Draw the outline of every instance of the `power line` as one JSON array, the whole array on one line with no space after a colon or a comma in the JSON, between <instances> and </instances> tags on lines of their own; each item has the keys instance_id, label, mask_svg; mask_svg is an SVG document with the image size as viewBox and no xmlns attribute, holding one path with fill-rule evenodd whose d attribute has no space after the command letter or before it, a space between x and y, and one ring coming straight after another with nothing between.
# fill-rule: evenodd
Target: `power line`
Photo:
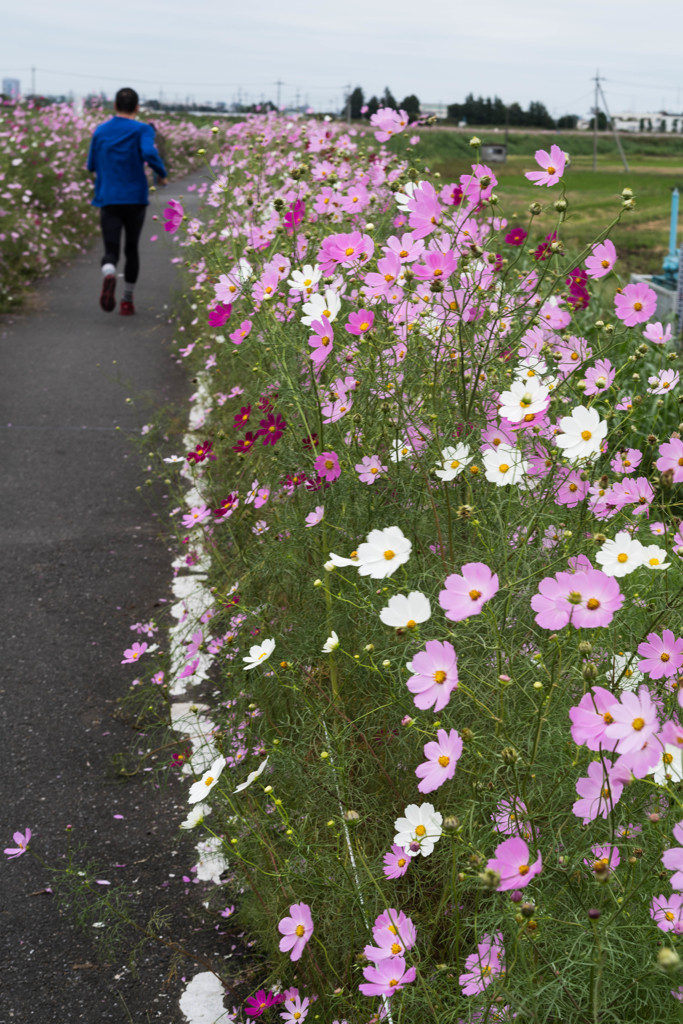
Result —
<instances>
[{"instance_id":1,"label":"power line","mask_svg":"<svg viewBox=\"0 0 683 1024\"><path fill-rule=\"evenodd\" d=\"M190 87L195 89L208 88L238 88L246 84L242 82L198 83L194 81L189 81L150 79L144 79L134 76L136 81L141 84L176 86ZM103 81L121 81L122 76L109 76L98 73L87 73L39 68L23 68L7 70L6 73L18 74L31 71L36 71L42 74L50 74L81 78L96 79ZM326 85L307 85L308 88L318 90L338 90L338 86ZM246 83L250 88L257 89L274 83L260 81L253 83Z\"/></svg>"}]
</instances>

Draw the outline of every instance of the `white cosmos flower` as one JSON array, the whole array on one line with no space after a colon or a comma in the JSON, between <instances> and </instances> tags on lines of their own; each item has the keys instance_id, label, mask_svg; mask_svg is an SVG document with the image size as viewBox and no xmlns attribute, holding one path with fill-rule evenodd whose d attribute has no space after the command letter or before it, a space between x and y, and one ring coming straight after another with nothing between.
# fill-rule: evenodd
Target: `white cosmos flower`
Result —
<instances>
[{"instance_id":1,"label":"white cosmos flower","mask_svg":"<svg viewBox=\"0 0 683 1024\"><path fill-rule=\"evenodd\" d=\"M183 456L173 455L172 456L163 458L163 461L168 464L174 464L181 463L185 462L185 458Z\"/></svg>"},{"instance_id":2,"label":"white cosmos flower","mask_svg":"<svg viewBox=\"0 0 683 1024\"><path fill-rule=\"evenodd\" d=\"M396 628L405 628L414 627L419 623L427 621L431 615L431 609L429 600L422 592L414 591L406 595L396 595L390 598L387 606L380 611L380 619L386 625Z\"/></svg>"},{"instance_id":3,"label":"white cosmos flower","mask_svg":"<svg viewBox=\"0 0 683 1024\"><path fill-rule=\"evenodd\" d=\"M206 803L197 803L190 811L186 819L180 824L180 828L188 830L193 828L203 821L204 817L211 813L212 807Z\"/></svg>"},{"instance_id":4,"label":"white cosmos flower","mask_svg":"<svg viewBox=\"0 0 683 1024\"><path fill-rule=\"evenodd\" d=\"M662 754L655 768L648 774L652 774L656 784L664 785L670 781L677 783L683 781L683 750L675 744L665 744Z\"/></svg>"},{"instance_id":5,"label":"white cosmos flower","mask_svg":"<svg viewBox=\"0 0 683 1024\"><path fill-rule=\"evenodd\" d=\"M310 326L314 320L321 320L325 318L331 322L335 320L341 308L341 299L338 293L331 289L327 289L323 294L319 293L315 293L311 295L303 306L304 315L300 318L302 324Z\"/></svg>"},{"instance_id":6,"label":"white cosmos flower","mask_svg":"<svg viewBox=\"0 0 683 1024\"><path fill-rule=\"evenodd\" d=\"M351 565L358 566L358 560L357 556L352 558L341 556L331 552L329 555L329 561L325 564L324 568L328 569L328 566L335 567L343 567Z\"/></svg>"},{"instance_id":7,"label":"white cosmos flower","mask_svg":"<svg viewBox=\"0 0 683 1024\"><path fill-rule=\"evenodd\" d=\"M391 461L397 463L402 461L413 452L412 446L411 446L402 440L396 440L392 445L390 449L390 457Z\"/></svg>"},{"instance_id":8,"label":"white cosmos flower","mask_svg":"<svg viewBox=\"0 0 683 1024\"><path fill-rule=\"evenodd\" d=\"M398 568L409 560L412 547L412 543L396 525L382 529L375 529L369 533L365 542L359 545L357 553L357 563L360 576L369 576L373 579L383 579L392 575Z\"/></svg>"},{"instance_id":9,"label":"white cosmos flower","mask_svg":"<svg viewBox=\"0 0 683 1024\"><path fill-rule=\"evenodd\" d=\"M642 564L647 568L652 568L658 570L667 569L671 566L667 561L667 553L656 544L643 546L642 554L643 560Z\"/></svg>"},{"instance_id":10,"label":"white cosmos flower","mask_svg":"<svg viewBox=\"0 0 683 1024\"><path fill-rule=\"evenodd\" d=\"M268 762L268 755L256 769L249 774L246 780L235 788L234 794L240 793L248 787L262 774L266 767Z\"/></svg>"},{"instance_id":11,"label":"white cosmos flower","mask_svg":"<svg viewBox=\"0 0 683 1024\"><path fill-rule=\"evenodd\" d=\"M507 444L501 443L494 449L488 449L483 454L486 479L498 486L514 485L523 481L528 467L528 462L524 460L522 452Z\"/></svg>"},{"instance_id":12,"label":"white cosmos flower","mask_svg":"<svg viewBox=\"0 0 683 1024\"><path fill-rule=\"evenodd\" d=\"M325 642L324 646L322 650L323 653L331 653L338 648L340 643L339 638L335 631L333 630L330 635Z\"/></svg>"},{"instance_id":13,"label":"white cosmos flower","mask_svg":"<svg viewBox=\"0 0 683 1024\"><path fill-rule=\"evenodd\" d=\"M196 804L203 800L217 782L226 763L224 757L221 756L215 760L211 766L204 774L201 779L197 781L191 786L188 801L191 804Z\"/></svg>"},{"instance_id":14,"label":"white cosmos flower","mask_svg":"<svg viewBox=\"0 0 683 1024\"><path fill-rule=\"evenodd\" d=\"M261 645L253 645L250 649L249 654L243 658L245 665L245 670L250 670L256 667L260 664L268 659L275 649L275 639L265 639Z\"/></svg>"},{"instance_id":15,"label":"white cosmos flower","mask_svg":"<svg viewBox=\"0 0 683 1024\"><path fill-rule=\"evenodd\" d=\"M628 575L644 564L644 548L641 542L625 531L620 531L613 540L606 540L596 555L596 560L606 575L614 577L622 577ZM661 549L654 545L661 556Z\"/></svg>"},{"instance_id":16,"label":"white cosmos flower","mask_svg":"<svg viewBox=\"0 0 683 1024\"><path fill-rule=\"evenodd\" d=\"M608 425L606 421L601 420L599 414L596 409L579 406L572 410L571 415L562 417L559 424L561 432L555 438L555 445L563 450L565 457L572 461L584 459L591 459L600 454L603 441L607 433Z\"/></svg>"},{"instance_id":17,"label":"white cosmos flower","mask_svg":"<svg viewBox=\"0 0 683 1024\"><path fill-rule=\"evenodd\" d=\"M501 416L513 423L521 422L527 418L532 419L537 414L547 409L550 401L549 390L536 376L523 380L514 380L509 390L503 392L499 398Z\"/></svg>"},{"instance_id":18,"label":"white cosmos flower","mask_svg":"<svg viewBox=\"0 0 683 1024\"><path fill-rule=\"evenodd\" d=\"M469 445L463 444L457 444L459 445L444 448L441 453L442 457L442 462L440 468L435 469L435 475L445 482L449 482L457 477L473 459L470 453Z\"/></svg>"},{"instance_id":19,"label":"white cosmos flower","mask_svg":"<svg viewBox=\"0 0 683 1024\"><path fill-rule=\"evenodd\" d=\"M301 271L297 270L293 271L287 283L292 290L304 292L307 291L320 281L322 274L321 266L316 265L305 265Z\"/></svg>"},{"instance_id":20,"label":"white cosmos flower","mask_svg":"<svg viewBox=\"0 0 683 1024\"><path fill-rule=\"evenodd\" d=\"M442 816L431 803L424 803L420 805L410 804L404 809L404 817L395 820L396 833L393 842L404 849L408 856L413 857L418 855L427 856L432 853L436 842L440 839L442 832Z\"/></svg>"}]
</instances>

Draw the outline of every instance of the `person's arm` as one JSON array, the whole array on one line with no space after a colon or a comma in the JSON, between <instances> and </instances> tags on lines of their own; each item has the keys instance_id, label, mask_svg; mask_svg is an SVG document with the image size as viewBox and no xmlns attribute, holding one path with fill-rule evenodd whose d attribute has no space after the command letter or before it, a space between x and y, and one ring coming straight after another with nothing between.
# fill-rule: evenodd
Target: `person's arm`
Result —
<instances>
[{"instance_id":1,"label":"person's arm","mask_svg":"<svg viewBox=\"0 0 683 1024\"><path fill-rule=\"evenodd\" d=\"M90 145L87 160L87 170L92 173L96 173L95 150L95 138L93 135Z\"/></svg>"},{"instance_id":2,"label":"person's arm","mask_svg":"<svg viewBox=\"0 0 683 1024\"><path fill-rule=\"evenodd\" d=\"M165 184L167 180L167 172L164 164L157 150L154 139L154 130L150 125L145 125L141 134L141 152L142 158L157 174L162 181L159 183Z\"/></svg>"}]
</instances>

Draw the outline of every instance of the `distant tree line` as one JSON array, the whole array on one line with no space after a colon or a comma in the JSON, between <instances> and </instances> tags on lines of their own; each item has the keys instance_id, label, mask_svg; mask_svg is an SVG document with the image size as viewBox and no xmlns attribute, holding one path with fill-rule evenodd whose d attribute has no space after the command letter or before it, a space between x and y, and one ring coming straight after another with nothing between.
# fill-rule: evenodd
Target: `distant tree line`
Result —
<instances>
[{"instance_id":1,"label":"distant tree line","mask_svg":"<svg viewBox=\"0 0 683 1024\"><path fill-rule=\"evenodd\" d=\"M362 87L357 86L350 94L346 101L350 104L350 114L352 119L370 118L381 107L397 110L402 109L412 118L417 118L420 114L420 100L413 94L406 96L399 104L396 100L388 87L385 88L383 95L379 98L373 95L366 101Z\"/></svg>"},{"instance_id":2,"label":"distant tree line","mask_svg":"<svg viewBox=\"0 0 683 1024\"><path fill-rule=\"evenodd\" d=\"M552 117L543 102L533 100L525 111L519 103L505 104L500 97L476 97L471 92L462 103L450 104L447 109L449 119L475 125L494 125L501 126L507 124L511 127L537 127L551 129L575 129L578 119L576 115L568 114L556 119Z\"/></svg>"}]
</instances>

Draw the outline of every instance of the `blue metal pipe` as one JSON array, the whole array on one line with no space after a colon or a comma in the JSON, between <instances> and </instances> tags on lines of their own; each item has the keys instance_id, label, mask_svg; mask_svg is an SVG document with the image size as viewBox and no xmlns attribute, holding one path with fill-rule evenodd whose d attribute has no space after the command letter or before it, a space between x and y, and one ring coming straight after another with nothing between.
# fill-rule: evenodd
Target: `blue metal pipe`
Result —
<instances>
[{"instance_id":1,"label":"blue metal pipe","mask_svg":"<svg viewBox=\"0 0 683 1024\"><path fill-rule=\"evenodd\" d=\"M677 227L679 207L679 190L675 186L672 191L671 217L670 226L669 249L669 256L678 257L677 244Z\"/></svg>"}]
</instances>

